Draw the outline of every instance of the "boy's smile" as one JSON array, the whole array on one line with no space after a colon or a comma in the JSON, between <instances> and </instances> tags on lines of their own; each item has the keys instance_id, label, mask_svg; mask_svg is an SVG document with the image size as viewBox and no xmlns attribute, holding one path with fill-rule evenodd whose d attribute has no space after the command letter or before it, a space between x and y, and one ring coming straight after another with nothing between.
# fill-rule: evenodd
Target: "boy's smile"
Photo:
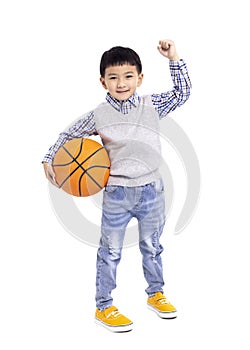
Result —
<instances>
[{"instance_id":1,"label":"boy's smile","mask_svg":"<svg viewBox=\"0 0 250 350\"><path fill-rule=\"evenodd\" d=\"M138 74L136 67L128 64L123 64L125 65L111 66L106 68L105 72L105 76L100 78L100 80L104 88L109 91L110 94L115 98L123 101L129 99L135 92L137 88L142 84L143 74Z\"/></svg>"}]
</instances>

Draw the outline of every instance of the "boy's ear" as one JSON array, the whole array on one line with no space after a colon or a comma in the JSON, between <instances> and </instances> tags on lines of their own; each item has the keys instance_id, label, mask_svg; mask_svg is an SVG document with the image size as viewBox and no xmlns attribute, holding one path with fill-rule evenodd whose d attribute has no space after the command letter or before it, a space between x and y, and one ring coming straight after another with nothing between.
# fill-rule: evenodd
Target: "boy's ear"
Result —
<instances>
[{"instance_id":1,"label":"boy's ear","mask_svg":"<svg viewBox=\"0 0 250 350\"><path fill-rule=\"evenodd\" d=\"M106 90L107 88L107 86L106 86L104 78L101 76L100 79L100 81L102 85Z\"/></svg>"},{"instance_id":2,"label":"boy's ear","mask_svg":"<svg viewBox=\"0 0 250 350\"><path fill-rule=\"evenodd\" d=\"M142 83L142 81L144 76L141 72L138 77L137 87L139 87Z\"/></svg>"}]
</instances>

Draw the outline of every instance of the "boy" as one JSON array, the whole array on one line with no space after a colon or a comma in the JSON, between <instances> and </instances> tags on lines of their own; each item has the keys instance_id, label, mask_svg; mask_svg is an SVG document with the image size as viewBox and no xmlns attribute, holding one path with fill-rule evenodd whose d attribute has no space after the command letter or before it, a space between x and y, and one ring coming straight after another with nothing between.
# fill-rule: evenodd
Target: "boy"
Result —
<instances>
[{"instance_id":1,"label":"boy","mask_svg":"<svg viewBox=\"0 0 250 350\"><path fill-rule=\"evenodd\" d=\"M139 239L139 247L142 254L144 275L148 285L146 292L148 296L147 301L148 306L162 318L174 318L178 315L175 307L167 300L163 293L163 287L164 283L161 259L163 248L159 241L165 222L165 207L164 188L159 169L161 157L160 153L159 120L182 104L189 98L191 86L185 62L179 58L174 42L167 39L159 42L158 50L165 57L169 59L170 70L174 86L172 90L166 93L143 96L138 96L136 90L142 83L143 78L141 61L136 52L129 48L115 47L104 53L101 59L100 68L100 82L107 91L106 102L101 104L93 111L85 115L65 132L61 133L55 145L50 148L43 161L46 176L53 184L57 186L54 172L51 163L56 152L67 140L77 137L88 137L92 135L99 135L109 154L111 165L109 180L103 194L103 201L100 245L97 252L96 295L96 322L115 332L128 331L132 329L132 321L120 313L113 303L111 292L116 286L116 269L121 258L122 246L126 228L130 220L134 217L138 219Z\"/></svg>"}]
</instances>

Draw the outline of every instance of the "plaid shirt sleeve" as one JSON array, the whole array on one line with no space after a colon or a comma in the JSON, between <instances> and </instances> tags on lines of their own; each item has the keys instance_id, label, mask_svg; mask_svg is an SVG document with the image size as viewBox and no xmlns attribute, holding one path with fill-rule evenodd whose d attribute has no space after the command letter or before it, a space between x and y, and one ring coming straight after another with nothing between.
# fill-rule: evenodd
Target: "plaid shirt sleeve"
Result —
<instances>
[{"instance_id":1,"label":"plaid shirt sleeve","mask_svg":"<svg viewBox=\"0 0 250 350\"><path fill-rule=\"evenodd\" d=\"M187 67L183 59L179 61L169 61L170 72L174 86L173 89L165 93L151 95L152 101L155 108L159 115L160 120L162 118L172 111L184 104L189 98L192 85L189 77Z\"/></svg>"},{"instance_id":2,"label":"plaid shirt sleeve","mask_svg":"<svg viewBox=\"0 0 250 350\"><path fill-rule=\"evenodd\" d=\"M94 115L93 111L85 115L72 124L67 130L61 133L60 134L58 139L54 145L50 147L43 159L43 162L47 162L51 164L52 164L54 156L58 150L65 142L74 138L83 137L88 137L92 135L97 135L95 124L93 117Z\"/></svg>"}]
</instances>

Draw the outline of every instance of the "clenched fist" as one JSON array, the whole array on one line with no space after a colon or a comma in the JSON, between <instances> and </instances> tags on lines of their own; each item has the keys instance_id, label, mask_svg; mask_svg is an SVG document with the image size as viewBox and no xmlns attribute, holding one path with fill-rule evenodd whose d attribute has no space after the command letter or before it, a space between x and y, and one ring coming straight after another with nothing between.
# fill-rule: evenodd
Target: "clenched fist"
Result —
<instances>
[{"instance_id":1,"label":"clenched fist","mask_svg":"<svg viewBox=\"0 0 250 350\"><path fill-rule=\"evenodd\" d=\"M169 60L174 61L179 61L180 59L177 52L175 45L173 41L168 39L164 39L159 41L158 49L161 54L169 59Z\"/></svg>"}]
</instances>

